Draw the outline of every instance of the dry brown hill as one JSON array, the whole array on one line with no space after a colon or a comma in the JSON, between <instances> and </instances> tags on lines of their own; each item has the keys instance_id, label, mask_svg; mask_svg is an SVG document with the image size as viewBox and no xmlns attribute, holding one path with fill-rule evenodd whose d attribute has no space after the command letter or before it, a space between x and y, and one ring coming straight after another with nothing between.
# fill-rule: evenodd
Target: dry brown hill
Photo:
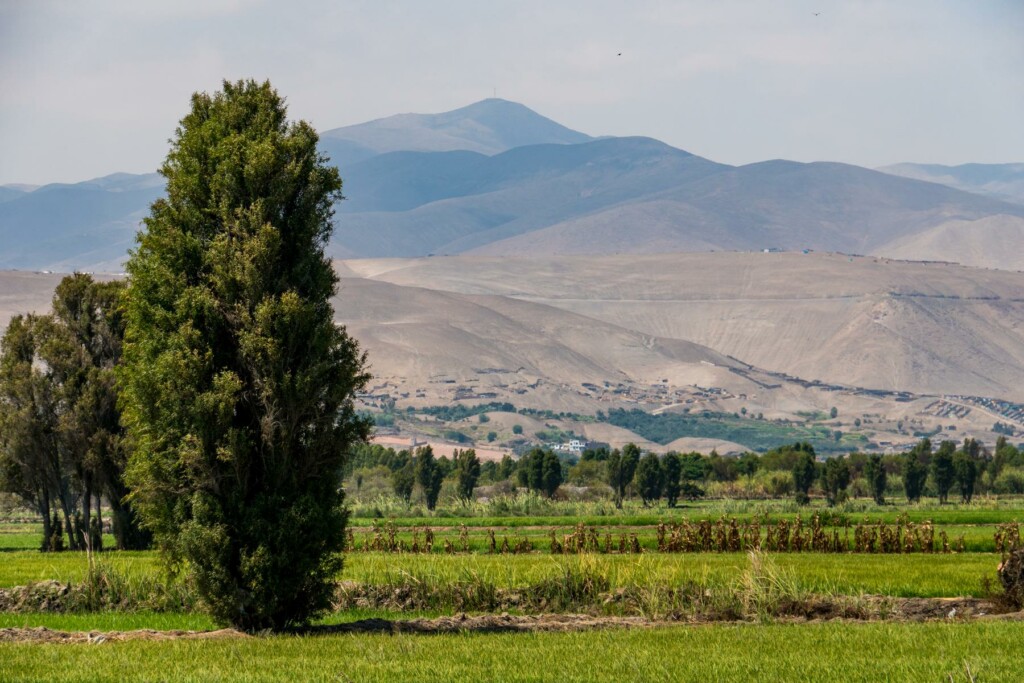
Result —
<instances>
[{"instance_id":1,"label":"dry brown hill","mask_svg":"<svg viewBox=\"0 0 1024 683\"><path fill-rule=\"evenodd\" d=\"M955 220L947 222L921 233L901 238L875 250L877 254L889 257L921 260L950 261L971 266L1019 271L1024 271L1024 219L1015 216L997 215L975 220Z\"/></svg>"},{"instance_id":2,"label":"dry brown hill","mask_svg":"<svg viewBox=\"0 0 1024 683\"><path fill-rule=\"evenodd\" d=\"M495 294L566 310L659 340L659 348L667 348L667 339L688 340L755 366L804 378L877 389L992 396L1024 401L1024 274L943 264L911 263L880 258L817 254L716 253L528 258L470 257L353 261L339 264L343 272L407 286L420 286L460 293ZM606 356L611 368L619 363Z\"/></svg>"},{"instance_id":3,"label":"dry brown hill","mask_svg":"<svg viewBox=\"0 0 1024 683\"><path fill-rule=\"evenodd\" d=\"M479 296L397 285L372 279L345 277L335 302L335 316L369 351L378 390L406 389L409 399L422 398L424 404L457 398L516 398L517 405L559 410L593 409L595 397L622 384L724 387L736 392L754 392L758 385L732 369L749 370L745 365L702 346L681 339L663 339L544 304L500 296Z\"/></svg>"}]
</instances>

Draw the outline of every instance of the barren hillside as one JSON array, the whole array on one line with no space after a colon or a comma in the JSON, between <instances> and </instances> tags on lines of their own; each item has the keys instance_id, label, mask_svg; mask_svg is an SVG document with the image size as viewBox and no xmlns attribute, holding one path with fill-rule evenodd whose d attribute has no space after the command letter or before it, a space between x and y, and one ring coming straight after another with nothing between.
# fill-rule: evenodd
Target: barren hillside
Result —
<instances>
[{"instance_id":1,"label":"barren hillside","mask_svg":"<svg viewBox=\"0 0 1024 683\"><path fill-rule=\"evenodd\" d=\"M878 258L815 254L758 254L718 253L596 257L500 258L471 257L345 262L339 266L344 272L399 284L478 294L498 294L557 307L652 337L691 341L758 367L804 378L877 389L996 396L1024 400L1024 274L983 270L947 264L910 263Z\"/></svg>"},{"instance_id":2,"label":"barren hillside","mask_svg":"<svg viewBox=\"0 0 1024 683\"><path fill-rule=\"evenodd\" d=\"M951 260L964 265L1018 271L1024 271L1024 219L1015 216L997 215L974 220L956 220L947 222L921 233L898 239L875 250L877 254L894 258L926 260Z\"/></svg>"}]
</instances>

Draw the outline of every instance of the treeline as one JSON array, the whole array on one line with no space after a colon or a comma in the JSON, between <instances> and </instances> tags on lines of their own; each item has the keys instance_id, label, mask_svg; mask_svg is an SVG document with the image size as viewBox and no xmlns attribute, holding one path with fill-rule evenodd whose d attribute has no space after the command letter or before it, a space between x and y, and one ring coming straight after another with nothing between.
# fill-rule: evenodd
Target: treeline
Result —
<instances>
[{"instance_id":1,"label":"treeline","mask_svg":"<svg viewBox=\"0 0 1024 683\"><path fill-rule=\"evenodd\" d=\"M345 474L352 482L357 491L362 488L364 479L375 470L384 470L394 494L407 503L411 503L414 493L420 493L429 510L435 510L444 481L450 481L454 484L455 496L462 500L470 500L484 469L494 475L495 463L489 461L484 468L473 449L455 450L452 458L436 457L428 444L411 451L388 448L375 444L362 443L354 446L346 463ZM513 467L505 477L509 477L515 466L510 457L506 462Z\"/></svg>"},{"instance_id":2,"label":"treeline","mask_svg":"<svg viewBox=\"0 0 1024 683\"><path fill-rule=\"evenodd\" d=\"M662 500L670 506L704 497L712 489L717 495L740 497L792 497L803 505L817 495L833 506L853 496L871 497L879 504L899 495L914 503L929 495L944 503L953 495L968 503L976 493L1024 493L1024 453L1001 437L991 451L972 438L960 444L945 440L936 448L924 438L908 454L872 454L856 453L820 459L809 442L797 442L759 454L749 452L737 457L695 453L646 453L632 443L620 449L589 449L577 459L557 455L550 450L535 448L516 461L508 455L500 461L479 463L473 451L457 451L456 459L434 458L428 446L411 453L369 444L357 447L351 458L349 475L355 478L356 486L377 467L386 470L396 495L411 503L414 491L422 491L429 509L434 509L443 480L458 481L456 498L469 501L476 485L489 485L508 492L519 486L554 498L564 483L608 498L620 508L626 499L638 498L647 506ZM423 457L432 460L439 473L433 489L426 482L434 481L418 474ZM467 476L464 461L471 457L473 476Z\"/></svg>"},{"instance_id":3,"label":"treeline","mask_svg":"<svg viewBox=\"0 0 1024 683\"><path fill-rule=\"evenodd\" d=\"M0 344L0 490L12 493L41 515L43 522L42 550L102 549L103 500L110 506L112 531L118 549L136 549L148 546L149 537L140 527L131 505L124 500L129 491L124 480L127 450L117 402L115 369L120 359L124 337L123 282L95 282L89 275L77 274L64 278L55 289L51 315L17 315L12 318Z\"/></svg>"}]
</instances>

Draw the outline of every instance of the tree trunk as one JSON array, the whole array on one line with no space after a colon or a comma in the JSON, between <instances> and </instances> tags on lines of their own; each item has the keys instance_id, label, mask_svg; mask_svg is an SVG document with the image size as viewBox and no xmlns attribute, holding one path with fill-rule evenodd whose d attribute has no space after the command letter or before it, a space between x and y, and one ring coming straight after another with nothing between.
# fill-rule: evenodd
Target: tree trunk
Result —
<instances>
[{"instance_id":1,"label":"tree trunk","mask_svg":"<svg viewBox=\"0 0 1024 683\"><path fill-rule=\"evenodd\" d=\"M83 475L84 487L84 493L82 497L82 528L78 530L77 534L80 538L86 550L92 551L91 527L90 523L91 519L92 491L92 477L88 474Z\"/></svg>"},{"instance_id":2,"label":"tree trunk","mask_svg":"<svg viewBox=\"0 0 1024 683\"><path fill-rule=\"evenodd\" d=\"M41 550L45 552L51 549L50 545L53 529L51 521L52 514L49 493L44 487L39 502L39 511L43 518L43 540L41 546Z\"/></svg>"}]
</instances>

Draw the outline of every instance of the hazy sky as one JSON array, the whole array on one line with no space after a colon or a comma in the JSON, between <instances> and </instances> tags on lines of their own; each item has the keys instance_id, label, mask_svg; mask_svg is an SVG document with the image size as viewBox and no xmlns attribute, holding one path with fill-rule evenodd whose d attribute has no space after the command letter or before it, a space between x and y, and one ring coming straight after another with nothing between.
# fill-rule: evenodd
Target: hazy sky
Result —
<instances>
[{"instance_id":1,"label":"hazy sky","mask_svg":"<svg viewBox=\"0 0 1024 683\"><path fill-rule=\"evenodd\" d=\"M775 158L842 161L870 166L906 161L945 163L1024 161L1024 0L872 0L540 1L462 0L281 2L274 0L126 0L92 1L0 0L0 183L72 182L119 171L149 172L159 165L192 91L216 89L223 78L268 78L289 99L291 117L307 119L322 130L402 112L444 112L493 95L520 102L570 127L595 135L647 135L718 161L736 164Z\"/></svg>"}]
</instances>

